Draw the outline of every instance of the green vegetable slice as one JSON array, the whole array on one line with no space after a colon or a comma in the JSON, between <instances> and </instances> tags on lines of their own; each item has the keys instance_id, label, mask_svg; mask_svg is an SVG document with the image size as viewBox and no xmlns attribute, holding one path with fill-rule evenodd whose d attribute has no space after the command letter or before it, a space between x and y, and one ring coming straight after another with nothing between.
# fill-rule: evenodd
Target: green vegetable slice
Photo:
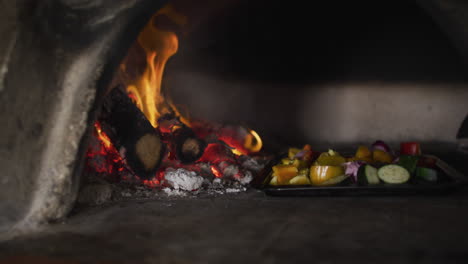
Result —
<instances>
[{"instance_id":1,"label":"green vegetable slice","mask_svg":"<svg viewBox=\"0 0 468 264\"><path fill-rule=\"evenodd\" d=\"M372 166L367 164L360 167L358 173L358 183L361 185L373 185L378 184L381 182L380 181L377 174L377 170L376 168Z\"/></svg>"},{"instance_id":2,"label":"green vegetable slice","mask_svg":"<svg viewBox=\"0 0 468 264\"><path fill-rule=\"evenodd\" d=\"M389 164L391 165L386 165L380 168L377 172L379 178L386 183L395 184L401 184L407 182L410 178L410 174L407 169L401 166L394 164Z\"/></svg>"},{"instance_id":3,"label":"green vegetable slice","mask_svg":"<svg viewBox=\"0 0 468 264\"><path fill-rule=\"evenodd\" d=\"M420 179L430 182L436 182L438 178L437 171L434 171L436 170L429 168L420 167L416 168L416 176L419 180Z\"/></svg>"}]
</instances>

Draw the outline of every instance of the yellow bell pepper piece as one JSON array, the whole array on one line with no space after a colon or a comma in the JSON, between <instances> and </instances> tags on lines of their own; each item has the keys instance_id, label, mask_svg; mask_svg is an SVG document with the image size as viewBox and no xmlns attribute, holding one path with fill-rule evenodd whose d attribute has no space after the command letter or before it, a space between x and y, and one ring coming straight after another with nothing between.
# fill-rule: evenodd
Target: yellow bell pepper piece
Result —
<instances>
[{"instance_id":1,"label":"yellow bell pepper piece","mask_svg":"<svg viewBox=\"0 0 468 264\"><path fill-rule=\"evenodd\" d=\"M312 185L320 185L334 177L340 176L345 174L345 169L341 166L328 166L314 165L310 167L310 178Z\"/></svg>"},{"instance_id":2,"label":"yellow bell pepper piece","mask_svg":"<svg viewBox=\"0 0 468 264\"><path fill-rule=\"evenodd\" d=\"M278 185L277 177L275 176L273 177L271 178L273 179L271 179L269 184L272 185Z\"/></svg>"},{"instance_id":3,"label":"yellow bell pepper piece","mask_svg":"<svg viewBox=\"0 0 468 264\"><path fill-rule=\"evenodd\" d=\"M303 176L299 175L290 180L289 183L291 185L310 185L310 181L308 177L307 176Z\"/></svg>"},{"instance_id":4,"label":"yellow bell pepper piece","mask_svg":"<svg viewBox=\"0 0 468 264\"><path fill-rule=\"evenodd\" d=\"M339 153L332 151L328 151L330 152L325 152L320 155L315 162L315 165L330 166L339 166L347 161L346 160L346 159L338 154Z\"/></svg>"},{"instance_id":5,"label":"yellow bell pepper piece","mask_svg":"<svg viewBox=\"0 0 468 264\"><path fill-rule=\"evenodd\" d=\"M277 180L278 184L286 184L293 178L298 175L298 168L292 165L275 165L277 166L273 166L273 175L277 177Z\"/></svg>"}]
</instances>

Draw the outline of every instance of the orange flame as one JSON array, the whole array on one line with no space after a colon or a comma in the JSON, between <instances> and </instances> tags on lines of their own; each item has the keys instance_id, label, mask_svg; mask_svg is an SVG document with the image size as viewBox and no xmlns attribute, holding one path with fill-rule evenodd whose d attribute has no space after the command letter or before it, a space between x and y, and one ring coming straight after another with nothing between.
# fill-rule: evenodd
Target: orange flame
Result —
<instances>
[{"instance_id":1,"label":"orange flame","mask_svg":"<svg viewBox=\"0 0 468 264\"><path fill-rule=\"evenodd\" d=\"M138 37L138 42L145 51L147 64L144 74L133 84L127 85L127 90L133 97L136 104L145 115L153 126L157 127L157 121L160 116L165 114L174 113L180 115L170 102L164 96L161 88L162 78L165 66L169 58L177 52L178 48L178 39L175 33L170 31L166 31L156 28L154 21L156 17L164 15L171 19L174 23L181 25L186 23L185 17L179 15L169 4L156 13L150 20Z\"/></svg>"},{"instance_id":2,"label":"orange flame","mask_svg":"<svg viewBox=\"0 0 468 264\"><path fill-rule=\"evenodd\" d=\"M144 49L146 56L146 67L144 72L134 83L130 83L127 87L127 91L137 106L142 111L153 126L154 127L159 127L158 120L162 115L169 114L175 114L186 126L191 127L190 121L186 119L163 93L162 88L162 80L165 67L168 60L177 52L179 45L177 36L174 32L164 30L155 25L156 19L160 16L165 16L177 25L181 26L187 23L186 18L178 13L171 5L167 5L156 13L138 36L138 44ZM237 155L244 155L260 151L262 147L262 141L259 135L253 130L248 130L244 139L240 140L239 145L233 146L232 152Z\"/></svg>"}]
</instances>

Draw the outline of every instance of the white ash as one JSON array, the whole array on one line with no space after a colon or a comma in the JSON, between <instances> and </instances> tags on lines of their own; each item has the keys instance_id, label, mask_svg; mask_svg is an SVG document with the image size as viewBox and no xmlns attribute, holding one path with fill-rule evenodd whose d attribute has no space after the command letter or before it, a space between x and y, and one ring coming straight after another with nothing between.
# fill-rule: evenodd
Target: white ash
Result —
<instances>
[{"instance_id":1,"label":"white ash","mask_svg":"<svg viewBox=\"0 0 468 264\"><path fill-rule=\"evenodd\" d=\"M222 181L220 178L217 178L213 180L211 187L215 189L220 189L224 188L224 184L223 186Z\"/></svg>"},{"instance_id":2,"label":"white ash","mask_svg":"<svg viewBox=\"0 0 468 264\"><path fill-rule=\"evenodd\" d=\"M249 170L254 172L258 172L262 170L263 169L265 165L264 164L260 164L259 161L249 156L244 155L244 156L241 157L243 161L242 161L241 165L243 169Z\"/></svg>"},{"instance_id":3,"label":"white ash","mask_svg":"<svg viewBox=\"0 0 468 264\"><path fill-rule=\"evenodd\" d=\"M202 177L198 176L196 172L190 171L180 168L176 170L172 168L168 168L165 172L165 181L176 190L183 189L181 190L191 191L199 189L202 185L204 180Z\"/></svg>"},{"instance_id":4,"label":"white ash","mask_svg":"<svg viewBox=\"0 0 468 264\"><path fill-rule=\"evenodd\" d=\"M246 191L246 188L244 187L242 188L228 188L225 190L227 194L228 193L238 193L244 191Z\"/></svg>"},{"instance_id":5,"label":"white ash","mask_svg":"<svg viewBox=\"0 0 468 264\"><path fill-rule=\"evenodd\" d=\"M226 167L222 170L224 177L233 177L237 174L239 173L239 167L236 165L230 165Z\"/></svg>"},{"instance_id":6,"label":"white ash","mask_svg":"<svg viewBox=\"0 0 468 264\"><path fill-rule=\"evenodd\" d=\"M183 197L187 195L187 193L181 190L179 190L168 188L164 188L163 190L169 197L174 196Z\"/></svg>"},{"instance_id":7,"label":"white ash","mask_svg":"<svg viewBox=\"0 0 468 264\"><path fill-rule=\"evenodd\" d=\"M249 171L245 171L243 175L244 176L236 177L234 178L239 181L242 185L246 185L250 183L253 179L252 173Z\"/></svg>"}]
</instances>

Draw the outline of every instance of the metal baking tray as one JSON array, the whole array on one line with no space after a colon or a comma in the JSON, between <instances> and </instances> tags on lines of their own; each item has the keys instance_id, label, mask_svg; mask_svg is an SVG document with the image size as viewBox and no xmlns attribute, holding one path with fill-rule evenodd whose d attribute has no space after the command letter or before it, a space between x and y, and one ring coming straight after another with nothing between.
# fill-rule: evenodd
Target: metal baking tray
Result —
<instances>
[{"instance_id":1,"label":"metal baking tray","mask_svg":"<svg viewBox=\"0 0 468 264\"><path fill-rule=\"evenodd\" d=\"M386 184L382 184L371 186L362 186L349 182L333 186L313 186L297 185L273 186L269 185L272 174L272 166L277 163L271 164L261 173L254 183L254 187L263 191L268 195L277 196L353 196L378 195L382 196L395 195L429 195L446 194L468 184L467 178L455 169L439 158L431 155L424 155L436 159L436 166L439 178L437 182L433 183L426 183Z\"/></svg>"}]
</instances>

